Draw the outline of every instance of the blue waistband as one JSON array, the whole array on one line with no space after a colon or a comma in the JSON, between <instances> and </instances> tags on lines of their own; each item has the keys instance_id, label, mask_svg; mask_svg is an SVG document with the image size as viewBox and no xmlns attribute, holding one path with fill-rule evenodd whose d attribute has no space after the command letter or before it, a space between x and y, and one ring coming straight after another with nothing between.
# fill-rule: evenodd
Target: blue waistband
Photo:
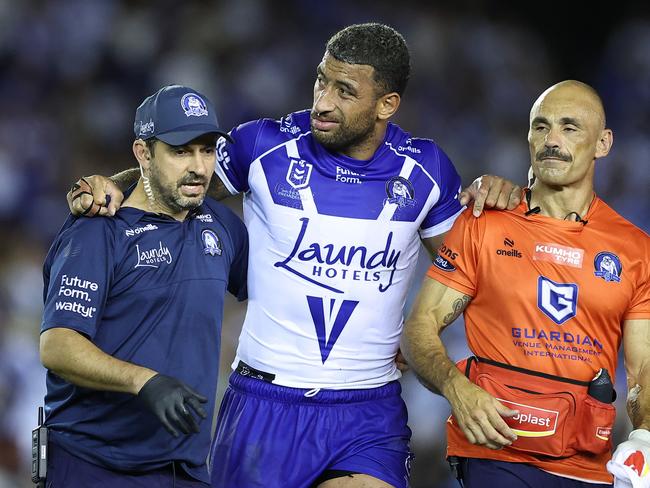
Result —
<instances>
[{"instance_id":1,"label":"blue waistband","mask_svg":"<svg viewBox=\"0 0 650 488\"><path fill-rule=\"evenodd\" d=\"M272 384L262 380L245 376L233 371L229 379L230 387L235 390L252 394L273 400L291 403L312 404L331 404L361 402L399 396L401 392L401 384L397 381L392 381L380 387L364 389L312 389L294 388Z\"/></svg>"}]
</instances>

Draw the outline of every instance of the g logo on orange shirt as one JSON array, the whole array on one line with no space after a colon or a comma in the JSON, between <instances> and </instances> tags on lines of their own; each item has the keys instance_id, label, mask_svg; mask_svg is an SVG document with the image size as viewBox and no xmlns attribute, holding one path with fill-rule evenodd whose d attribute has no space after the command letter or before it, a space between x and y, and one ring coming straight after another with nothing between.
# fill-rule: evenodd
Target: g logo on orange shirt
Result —
<instances>
[{"instance_id":1,"label":"g logo on orange shirt","mask_svg":"<svg viewBox=\"0 0 650 488\"><path fill-rule=\"evenodd\" d=\"M557 324L560 325L576 315L577 311L578 289L578 285L570 283L557 283L543 276L538 276L538 308L547 316Z\"/></svg>"}]
</instances>

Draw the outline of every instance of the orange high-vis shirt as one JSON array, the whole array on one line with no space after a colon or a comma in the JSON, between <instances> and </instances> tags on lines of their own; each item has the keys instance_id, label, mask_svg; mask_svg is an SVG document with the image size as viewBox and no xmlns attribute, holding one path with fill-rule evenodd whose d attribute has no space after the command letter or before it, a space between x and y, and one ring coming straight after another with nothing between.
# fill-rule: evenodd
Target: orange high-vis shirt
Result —
<instances>
[{"instance_id":1,"label":"orange high-vis shirt","mask_svg":"<svg viewBox=\"0 0 650 488\"><path fill-rule=\"evenodd\" d=\"M607 368L612 378L616 375L617 353L622 337L622 323L627 319L650 319L650 237L619 215L596 196L582 222L555 219L537 214L526 216L527 205L523 202L515 211L487 211L479 218L473 218L470 208L461 214L446 237L427 276L472 297L464 315L468 346L475 355L531 370L583 381L590 381L601 368ZM459 429L448 426L448 455L528 463L555 474L591 481L612 483L605 466L612 453L600 456L581 454L559 459L531 455L509 448L496 451L469 443Z\"/></svg>"}]
</instances>

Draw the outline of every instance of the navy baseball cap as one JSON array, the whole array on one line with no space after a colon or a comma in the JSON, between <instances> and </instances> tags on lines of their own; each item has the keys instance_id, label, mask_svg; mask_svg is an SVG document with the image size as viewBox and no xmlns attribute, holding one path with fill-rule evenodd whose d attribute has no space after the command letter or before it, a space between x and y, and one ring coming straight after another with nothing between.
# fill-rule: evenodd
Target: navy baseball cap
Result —
<instances>
[{"instance_id":1,"label":"navy baseball cap","mask_svg":"<svg viewBox=\"0 0 650 488\"><path fill-rule=\"evenodd\" d=\"M214 133L225 137L231 140L226 131L220 128L214 107L208 98L193 89L179 85L169 85L162 88L144 100L136 110L134 126L135 137L145 140L155 138L174 146L183 145L205 134Z\"/></svg>"}]
</instances>

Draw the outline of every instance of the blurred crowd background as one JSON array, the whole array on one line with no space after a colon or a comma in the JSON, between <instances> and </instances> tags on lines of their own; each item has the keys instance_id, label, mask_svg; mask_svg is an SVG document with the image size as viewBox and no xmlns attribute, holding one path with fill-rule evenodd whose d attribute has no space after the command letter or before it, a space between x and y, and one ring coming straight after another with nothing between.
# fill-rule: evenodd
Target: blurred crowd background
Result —
<instances>
[{"instance_id":1,"label":"blurred crowd background","mask_svg":"<svg viewBox=\"0 0 650 488\"><path fill-rule=\"evenodd\" d=\"M526 140L529 107L542 90L561 79L576 78L591 84L602 94L615 141L611 155L597 165L597 191L609 204L646 232L650 231L650 11L639 2L617 2L605 8L597 1L574 7L546 2L506 8L508 2L470 1L290 1L236 0L228 1L0 0L0 345L0 488L29 487L30 436L44 393L44 371L39 362L37 343L42 310L42 263L50 243L68 213L64 194L80 175L111 174L135 165L131 152L133 115L140 101L164 84L177 83L193 86L213 99L225 128L262 116L275 118L310 105L315 70L328 37L347 24L368 21L387 22L403 33L412 51L413 74L396 121L416 136L432 138L447 151L467 184L486 171L525 184L529 158ZM414 453L412 487L455 487L444 461L446 402L423 389L409 372L402 380L412 428ZM245 308L230 300L224 321L220 395L224 388ZM625 377L622 367L617 374L619 418L616 443L631 429L624 410ZM461 321L446 332L445 340L454 359L467 354ZM234 197L227 203L240 212L240 201ZM421 257L418 273L423 276L427 260Z\"/></svg>"}]
</instances>

